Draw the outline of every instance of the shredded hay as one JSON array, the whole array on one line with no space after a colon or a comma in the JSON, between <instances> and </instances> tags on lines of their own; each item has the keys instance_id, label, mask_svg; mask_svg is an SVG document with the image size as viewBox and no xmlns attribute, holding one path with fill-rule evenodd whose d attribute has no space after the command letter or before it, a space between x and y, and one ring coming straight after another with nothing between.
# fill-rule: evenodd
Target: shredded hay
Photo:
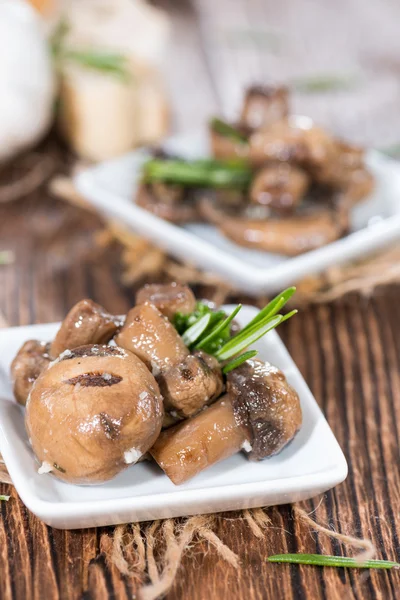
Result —
<instances>
[{"instance_id":1,"label":"shredded hay","mask_svg":"<svg viewBox=\"0 0 400 600\"><path fill-rule=\"evenodd\" d=\"M363 552L358 554L354 558L361 563L367 560L374 558L376 551L375 547L370 540L358 538L337 532L315 522L305 510L296 504L293 504L292 509L296 516L303 522L316 531L324 534L331 538L339 541L346 545L357 548L362 548Z\"/></svg>"},{"instance_id":2,"label":"shredded hay","mask_svg":"<svg viewBox=\"0 0 400 600\"><path fill-rule=\"evenodd\" d=\"M184 519L167 519L163 521L155 521L146 525L133 524L130 536L128 526L115 527L112 545L102 544L102 550L106 555L107 563L117 567L122 575L133 578L141 584L138 593L139 600L155 600L164 596L170 590L181 567L183 555L197 542L204 540L217 551L219 557L237 570L241 568L240 557L232 551L214 531L219 515L201 515ZM295 503L292 508L295 517L307 527L330 538L335 539L352 548L363 549L363 553L355 556L360 563L375 556L375 548L370 541L343 534L315 522L305 510ZM263 538L272 522L264 508L242 510L242 516L231 520L242 520L246 522L254 536L259 539ZM130 565L126 557L128 549L135 545L136 554L130 559L135 561Z\"/></svg>"}]
</instances>

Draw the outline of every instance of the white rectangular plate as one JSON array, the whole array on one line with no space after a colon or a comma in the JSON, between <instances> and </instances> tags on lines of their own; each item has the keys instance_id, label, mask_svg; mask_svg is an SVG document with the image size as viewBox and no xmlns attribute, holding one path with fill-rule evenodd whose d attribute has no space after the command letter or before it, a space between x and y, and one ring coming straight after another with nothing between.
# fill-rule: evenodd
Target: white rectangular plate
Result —
<instances>
[{"instance_id":1,"label":"white rectangular plate","mask_svg":"<svg viewBox=\"0 0 400 600\"><path fill-rule=\"evenodd\" d=\"M330 428L305 382L276 332L272 331L256 345L261 359L268 360L283 371L300 396L303 413L303 426L293 442L277 456L261 462L250 462L242 452L212 467L181 486L175 486L154 463L144 462L130 467L107 484L92 486L75 486L64 483L49 475L38 475L38 467L28 442L24 426L24 410L14 402L9 373L12 358L27 339L51 340L58 328L57 323L13 328L2 330L0 338L0 450L11 477L22 500L31 511L49 525L59 528L76 528L98 526L257 507L293 502L311 497L328 489L343 481L347 474L347 462ZM239 323L243 326L257 314L257 309L245 305L239 315Z\"/></svg>"},{"instance_id":2,"label":"white rectangular plate","mask_svg":"<svg viewBox=\"0 0 400 600\"><path fill-rule=\"evenodd\" d=\"M135 192L142 165L148 156L147 151L139 150L89 169L76 176L75 183L79 192L101 211L111 217L118 219L131 229L167 250L177 258L192 262L201 268L217 273L243 291L254 295L275 291L292 284L307 275L320 272L333 264L338 264L368 253L400 238L400 164L374 151L367 153L367 163L376 179L376 189L370 197L356 206L351 214L351 232L348 236L319 249L291 258L241 247L223 237L214 226L203 224L191 224L181 228L151 214L134 203ZM172 138L163 145L169 151L188 158L209 156L207 134L201 133Z\"/></svg>"}]
</instances>

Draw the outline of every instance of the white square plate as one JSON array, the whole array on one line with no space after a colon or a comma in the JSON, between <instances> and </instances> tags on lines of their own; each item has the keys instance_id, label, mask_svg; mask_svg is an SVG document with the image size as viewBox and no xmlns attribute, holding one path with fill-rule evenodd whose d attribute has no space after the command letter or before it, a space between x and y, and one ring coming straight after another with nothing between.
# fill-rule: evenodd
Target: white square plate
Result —
<instances>
[{"instance_id":1,"label":"white square plate","mask_svg":"<svg viewBox=\"0 0 400 600\"><path fill-rule=\"evenodd\" d=\"M303 425L293 442L277 456L260 462L250 462L242 452L212 467L181 486L175 486L154 463L144 462L130 467L106 484L93 486L75 486L64 483L49 475L38 475L38 467L28 442L24 426L24 410L14 402L9 373L11 361L21 345L28 339L52 340L58 327L57 323L5 329L0 333L0 449L11 477L22 500L31 511L49 525L59 528L77 528L107 525L279 504L306 499L322 492L343 481L347 474L347 462L330 428L305 382L276 332L272 331L256 345L261 358L269 361L283 370L289 381L299 393L303 412ZM257 309L245 305L239 315L239 323L243 326L257 314Z\"/></svg>"},{"instance_id":2,"label":"white square plate","mask_svg":"<svg viewBox=\"0 0 400 600\"><path fill-rule=\"evenodd\" d=\"M243 291L254 295L276 291L294 283L303 277L323 270L333 264L338 264L368 253L400 238L400 164L374 151L367 152L367 163L376 180L376 189L372 195L353 209L351 217L351 234L324 247L293 258L249 249L239 246L222 236L214 226L203 224L192 224L182 227L167 222L139 207L133 201L142 164L148 157L148 153L142 149L89 169L76 176L75 183L78 191L102 212L119 220L136 232L162 247L178 258L190 261L203 269L217 273ZM189 158L209 156L209 147L206 132L172 138L164 144L164 148L176 154Z\"/></svg>"}]
</instances>

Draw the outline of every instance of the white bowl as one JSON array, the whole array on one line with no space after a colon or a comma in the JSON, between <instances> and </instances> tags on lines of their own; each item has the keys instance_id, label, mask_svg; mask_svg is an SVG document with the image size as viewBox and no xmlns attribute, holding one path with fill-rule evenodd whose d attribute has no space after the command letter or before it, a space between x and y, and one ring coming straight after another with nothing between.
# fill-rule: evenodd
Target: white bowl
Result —
<instances>
[{"instance_id":1,"label":"white bowl","mask_svg":"<svg viewBox=\"0 0 400 600\"><path fill-rule=\"evenodd\" d=\"M144 462L128 468L107 484L90 486L76 486L63 483L49 474L41 475L27 439L24 424L24 410L14 402L9 373L10 363L21 345L28 339L52 340L59 324L47 324L13 328L2 330L0 340L0 450L17 491L25 505L48 525L64 529L99 526L265 506L292 502L308 498L327 490L344 480L347 474L347 462L330 428L305 382L276 332L272 331L256 345L261 358L269 361L283 370L289 381L299 393L303 412L303 425L293 442L278 455L261 462L250 462L242 452L212 467L181 486L175 486L154 463ZM257 314L257 309L246 305L239 314L238 322L243 326Z\"/></svg>"},{"instance_id":2,"label":"white bowl","mask_svg":"<svg viewBox=\"0 0 400 600\"><path fill-rule=\"evenodd\" d=\"M148 152L140 150L89 169L76 176L75 183L79 192L98 209L109 216L118 219L133 230L168 251L179 259L190 261L203 269L215 272L244 292L255 295L276 291L294 283L305 276L322 271L331 265L336 265L366 254L400 238L400 164L374 151L367 152L367 164L376 179L376 187L373 194L354 208L351 215L351 233L345 237L321 248L292 258L242 247L228 240L213 226L205 224L191 224L181 227L170 223L151 214L134 203L135 192L143 163L148 157ZM204 131L200 133L172 138L163 145L169 151L188 158L209 156L208 138Z\"/></svg>"}]
</instances>

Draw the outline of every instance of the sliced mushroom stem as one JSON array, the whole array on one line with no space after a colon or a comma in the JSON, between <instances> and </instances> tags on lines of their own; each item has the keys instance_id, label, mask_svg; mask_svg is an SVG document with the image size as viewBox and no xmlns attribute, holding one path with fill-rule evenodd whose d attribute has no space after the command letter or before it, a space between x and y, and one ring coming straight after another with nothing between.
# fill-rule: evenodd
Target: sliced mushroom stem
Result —
<instances>
[{"instance_id":1,"label":"sliced mushroom stem","mask_svg":"<svg viewBox=\"0 0 400 600\"><path fill-rule=\"evenodd\" d=\"M197 416L161 433L150 452L153 457L174 484L179 485L190 479L208 467L238 452L246 441L246 431L236 422L230 396L225 394L220 400Z\"/></svg>"},{"instance_id":2,"label":"sliced mushroom stem","mask_svg":"<svg viewBox=\"0 0 400 600\"><path fill-rule=\"evenodd\" d=\"M228 393L212 406L194 417L162 433L149 452L174 484L178 485L186 481L208 467L236 453L242 448L248 452L250 460L260 460L278 453L292 440L301 426L302 414L299 398L296 392L287 381L283 373L268 363L257 360L250 360L228 374Z\"/></svg>"}]
</instances>

